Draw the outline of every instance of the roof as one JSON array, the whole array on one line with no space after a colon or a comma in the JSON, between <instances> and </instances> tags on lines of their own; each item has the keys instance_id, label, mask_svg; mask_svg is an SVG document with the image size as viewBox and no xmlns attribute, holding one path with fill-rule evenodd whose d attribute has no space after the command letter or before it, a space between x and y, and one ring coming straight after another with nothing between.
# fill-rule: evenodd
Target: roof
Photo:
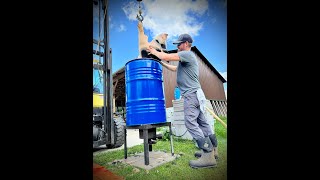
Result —
<instances>
[{"instance_id":1,"label":"roof","mask_svg":"<svg viewBox=\"0 0 320 180\"><path fill-rule=\"evenodd\" d=\"M125 66L124 66L112 74L113 77L118 75L124 72Z\"/></svg>"},{"instance_id":2,"label":"roof","mask_svg":"<svg viewBox=\"0 0 320 180\"><path fill-rule=\"evenodd\" d=\"M191 50L197 54L210 69L214 72L223 83L227 82L221 75L212 65L204 56L197 48L198 47L194 46L190 48L192 49ZM113 73L113 77L124 72L125 66L121 68L120 69ZM176 53L177 51L177 49L173 50L168 51L168 53Z\"/></svg>"}]
</instances>

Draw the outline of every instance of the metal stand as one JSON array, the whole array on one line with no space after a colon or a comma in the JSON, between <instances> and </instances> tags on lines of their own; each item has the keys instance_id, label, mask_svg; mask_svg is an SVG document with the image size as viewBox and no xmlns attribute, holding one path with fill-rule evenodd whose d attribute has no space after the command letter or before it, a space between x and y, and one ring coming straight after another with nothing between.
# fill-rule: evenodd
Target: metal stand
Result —
<instances>
[{"instance_id":1,"label":"metal stand","mask_svg":"<svg viewBox=\"0 0 320 180\"><path fill-rule=\"evenodd\" d=\"M154 124L150 124L135 126L124 126L125 135L124 138L125 141L124 146L124 156L126 160L127 158L127 129L138 129L143 131L144 147L144 153L145 165L149 165L149 151L152 151L152 144L148 144L148 140L149 130L152 129L159 127L165 126L169 126L170 132L170 139L171 153L173 157L174 155L173 142L172 135L171 122L167 122L165 123Z\"/></svg>"}]
</instances>

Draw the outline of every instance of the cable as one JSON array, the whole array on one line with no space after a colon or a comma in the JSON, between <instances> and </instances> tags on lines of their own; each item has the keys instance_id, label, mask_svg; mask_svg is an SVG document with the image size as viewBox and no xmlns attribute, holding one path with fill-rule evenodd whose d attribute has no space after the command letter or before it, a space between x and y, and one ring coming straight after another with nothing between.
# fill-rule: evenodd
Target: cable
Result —
<instances>
[{"instance_id":1,"label":"cable","mask_svg":"<svg viewBox=\"0 0 320 180\"><path fill-rule=\"evenodd\" d=\"M175 135L172 130L172 135L176 137L180 137L184 136L187 132L187 130L181 135ZM166 130L165 133L170 133L170 132Z\"/></svg>"},{"instance_id":2,"label":"cable","mask_svg":"<svg viewBox=\"0 0 320 180\"><path fill-rule=\"evenodd\" d=\"M172 133L175 137L181 137L183 136L187 133L187 129L183 134L178 136Z\"/></svg>"}]
</instances>

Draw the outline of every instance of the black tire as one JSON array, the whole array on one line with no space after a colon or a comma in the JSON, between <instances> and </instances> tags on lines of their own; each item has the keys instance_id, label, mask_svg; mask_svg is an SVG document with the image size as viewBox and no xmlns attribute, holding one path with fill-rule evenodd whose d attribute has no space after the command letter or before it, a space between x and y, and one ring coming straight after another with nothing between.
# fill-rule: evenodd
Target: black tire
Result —
<instances>
[{"instance_id":1,"label":"black tire","mask_svg":"<svg viewBox=\"0 0 320 180\"><path fill-rule=\"evenodd\" d=\"M107 145L108 148L113 149L111 148L116 148L122 146L124 143L124 127L125 123L122 117L115 117L117 118L113 118L114 122L114 138L115 138L114 140L115 144L113 145Z\"/></svg>"}]
</instances>

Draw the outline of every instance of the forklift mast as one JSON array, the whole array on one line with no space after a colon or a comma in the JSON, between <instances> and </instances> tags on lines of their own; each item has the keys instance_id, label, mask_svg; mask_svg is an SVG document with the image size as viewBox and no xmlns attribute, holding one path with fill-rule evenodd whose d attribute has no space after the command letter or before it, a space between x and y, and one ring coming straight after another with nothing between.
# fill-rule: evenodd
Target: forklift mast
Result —
<instances>
[{"instance_id":1,"label":"forklift mast","mask_svg":"<svg viewBox=\"0 0 320 180\"><path fill-rule=\"evenodd\" d=\"M103 64L99 66L100 65L94 65L93 68L97 70L102 70L103 78L102 82L103 88L103 124L104 130L107 134L106 139L106 146L111 145L111 146L115 144L114 139L114 130L113 113L112 104L113 90L112 83L113 85L112 78L112 66L111 49L109 46L109 21L108 0L94 0L94 5L98 6L99 15L98 19L99 25L99 34L100 32L101 20L103 20L102 33L103 31L103 39L98 39L100 40L93 39L93 43L99 45L99 50L93 50L93 54L103 57ZM100 52L100 47L103 47L103 52Z\"/></svg>"}]
</instances>

